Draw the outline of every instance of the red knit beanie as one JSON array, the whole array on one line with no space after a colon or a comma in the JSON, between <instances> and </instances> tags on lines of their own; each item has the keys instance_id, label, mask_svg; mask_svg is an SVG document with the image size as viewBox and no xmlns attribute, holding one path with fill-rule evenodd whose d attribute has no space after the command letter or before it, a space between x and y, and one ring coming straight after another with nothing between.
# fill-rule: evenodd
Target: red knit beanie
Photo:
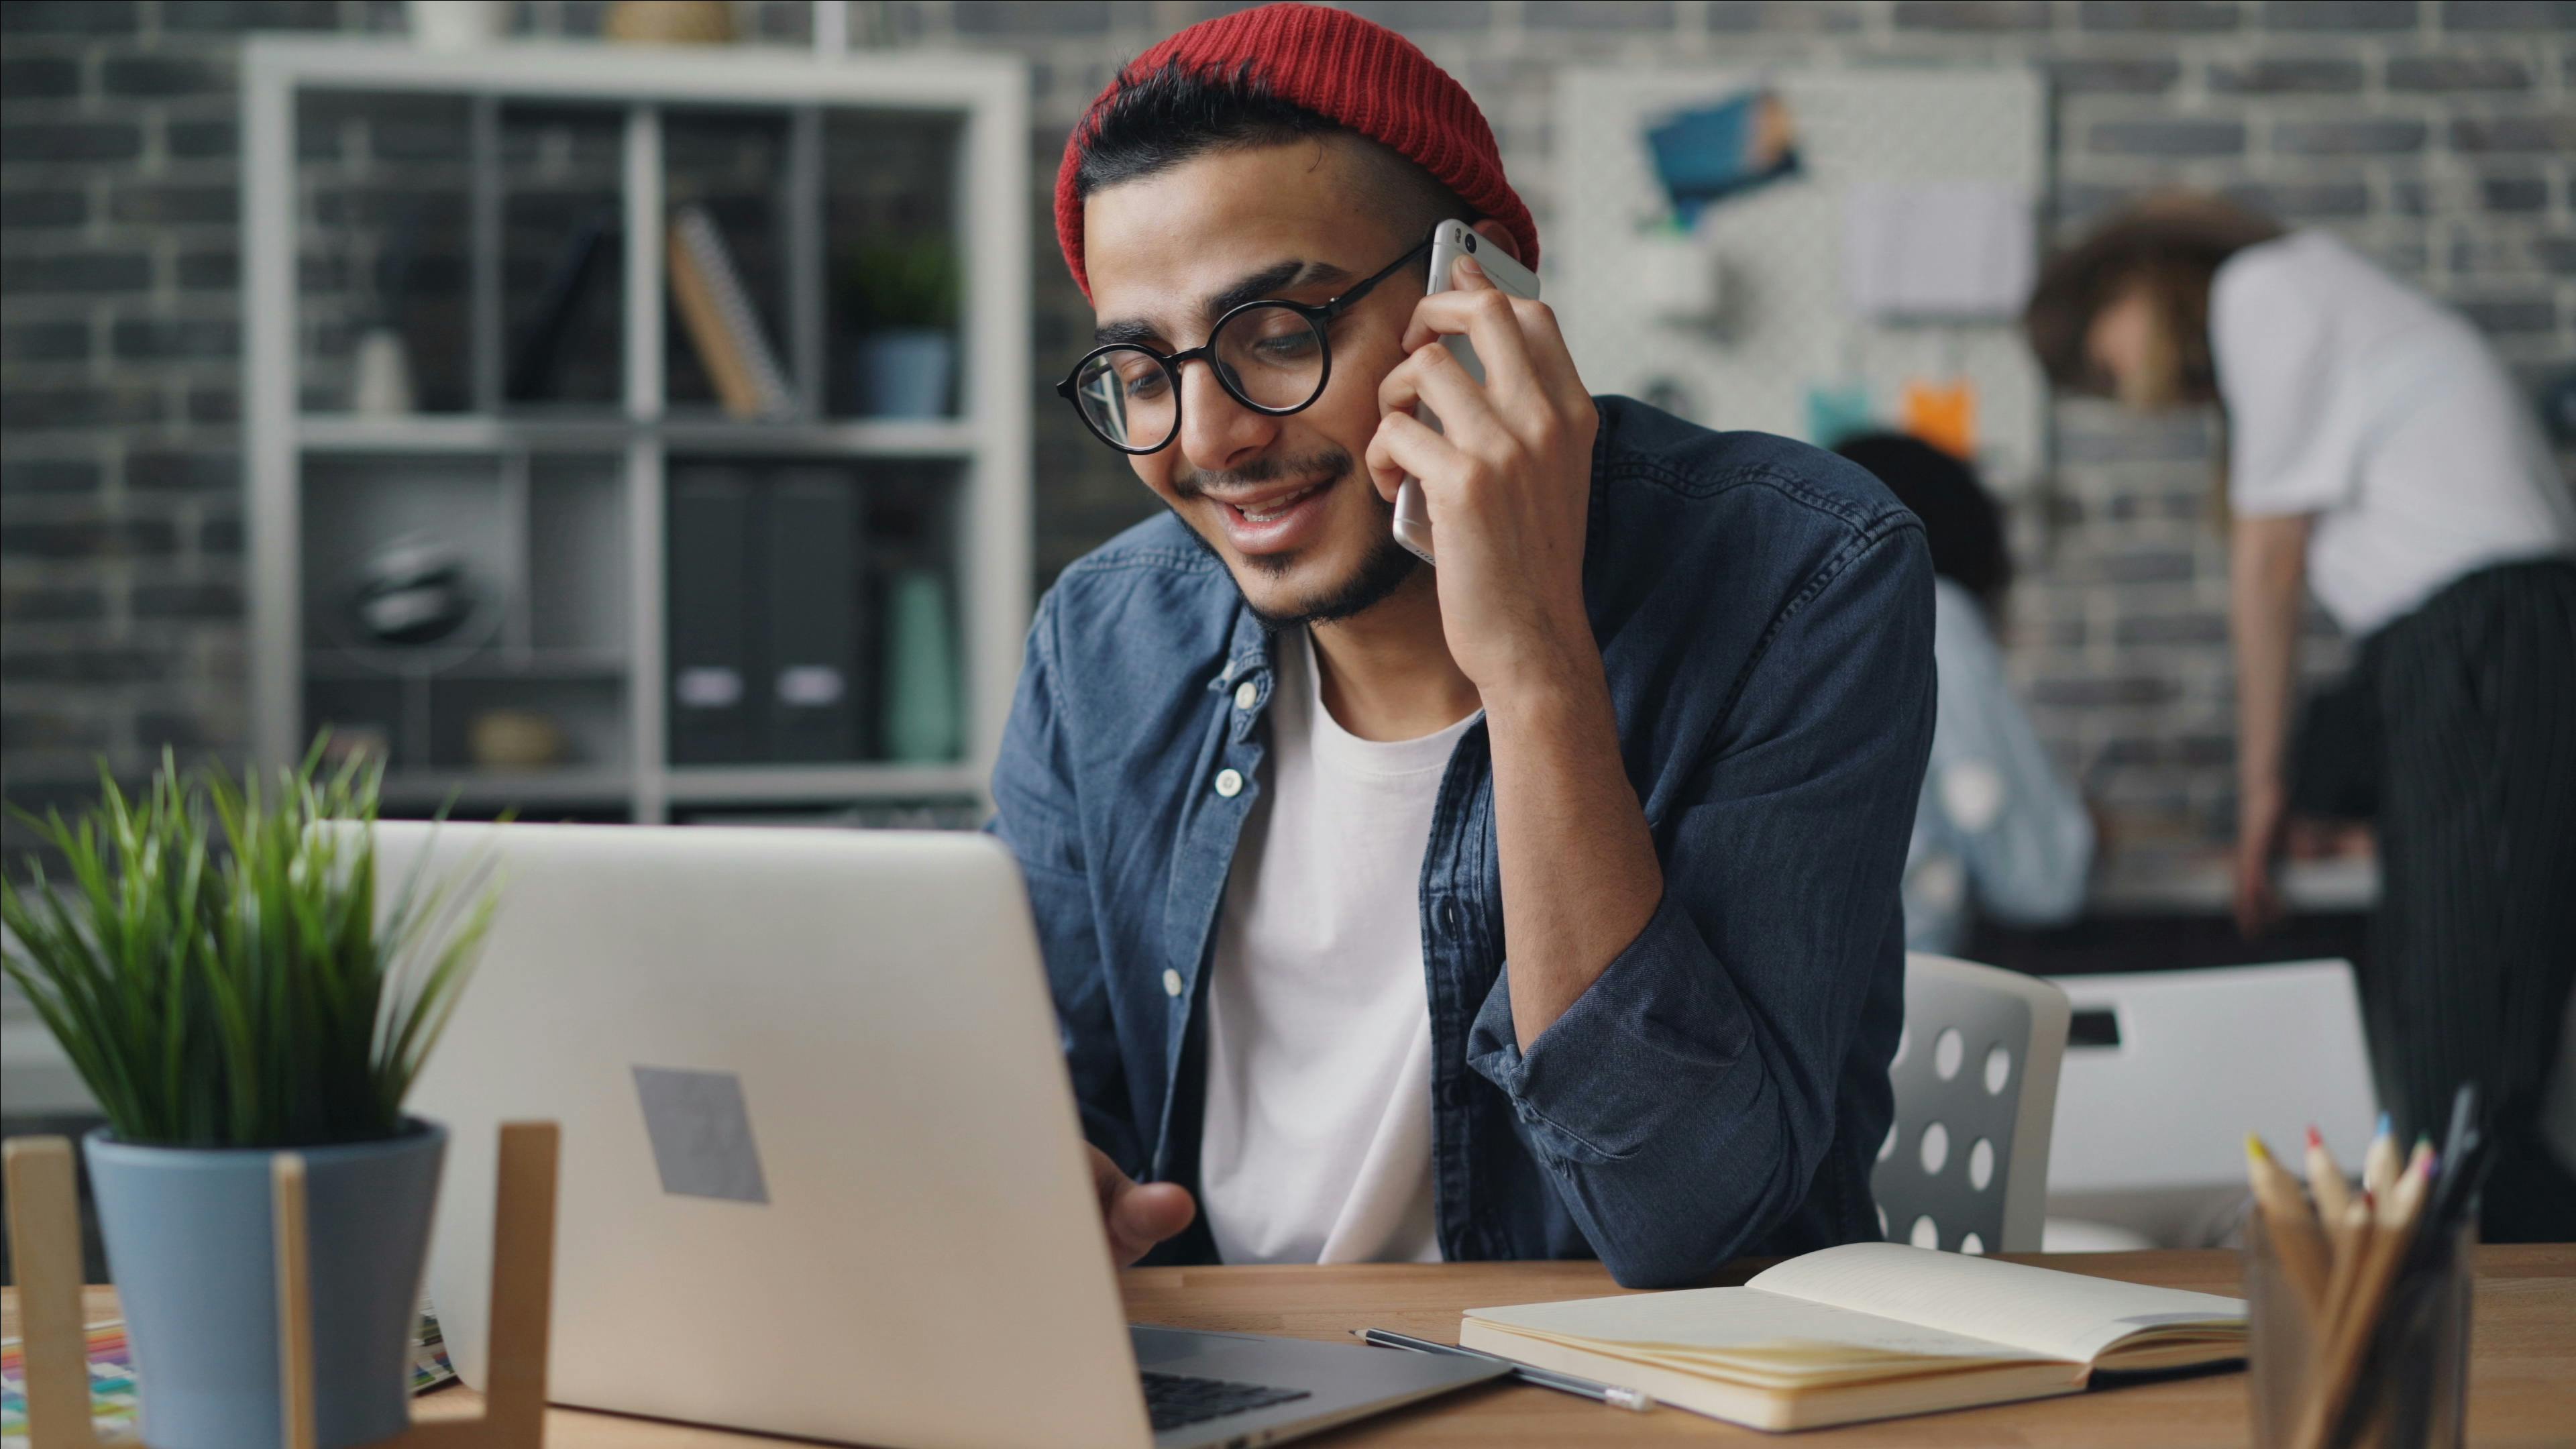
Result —
<instances>
[{"instance_id":1,"label":"red knit beanie","mask_svg":"<svg viewBox=\"0 0 2576 1449\"><path fill-rule=\"evenodd\" d=\"M1147 50L1119 73L1074 126L1059 173L1054 206L1060 244L1076 284L1089 296L1078 172L1083 146L1096 132L1101 111L1121 91L1176 61L1202 75L1243 70L1275 95L1371 139L1416 163L1480 213L1501 223L1515 240L1522 261L1535 269L1539 249L1534 220L1506 178L1492 131L1466 90L1400 34L1345 11L1304 3L1278 3L1226 15L1188 27Z\"/></svg>"}]
</instances>

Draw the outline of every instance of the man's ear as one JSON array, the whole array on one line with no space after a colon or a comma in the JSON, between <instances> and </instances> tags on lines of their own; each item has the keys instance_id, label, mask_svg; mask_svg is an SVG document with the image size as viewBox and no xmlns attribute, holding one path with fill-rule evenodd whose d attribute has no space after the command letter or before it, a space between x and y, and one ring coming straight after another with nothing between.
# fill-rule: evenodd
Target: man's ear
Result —
<instances>
[{"instance_id":1,"label":"man's ear","mask_svg":"<svg viewBox=\"0 0 2576 1449\"><path fill-rule=\"evenodd\" d=\"M1526 263L1519 253L1516 242L1506 227L1498 221L1489 218L1476 223L1472 229L1478 235L1498 246L1516 262Z\"/></svg>"}]
</instances>

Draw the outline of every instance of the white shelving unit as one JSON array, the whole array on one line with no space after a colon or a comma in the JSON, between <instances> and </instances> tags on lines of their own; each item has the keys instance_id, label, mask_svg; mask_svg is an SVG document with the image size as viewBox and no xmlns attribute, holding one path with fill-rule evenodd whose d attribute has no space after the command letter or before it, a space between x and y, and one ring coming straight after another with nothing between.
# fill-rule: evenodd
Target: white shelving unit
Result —
<instances>
[{"instance_id":1,"label":"white shelving unit","mask_svg":"<svg viewBox=\"0 0 2576 1449\"><path fill-rule=\"evenodd\" d=\"M313 689L378 690L404 719L387 778L388 807L577 808L653 823L696 808L771 808L981 798L1002 731L1029 611L1028 151L1025 77L1018 61L987 55L832 56L782 49L515 43L472 54L426 52L399 41L256 36L244 57L244 289L253 741L266 762L298 758L320 720ZM664 484L676 457L838 467L866 491L875 468L942 468L939 551L949 588L964 738L953 762L671 765ZM465 410L376 417L305 409L339 379L312 376L300 268L319 224L308 220L297 116L320 97L330 104L453 102L465 130ZM871 164L873 121L954 129L946 207L957 270L957 415L937 420L845 418L827 407L826 192L836 179ZM789 420L739 422L667 397L663 224L669 202L666 135L710 118L772 118L781 141L779 350L800 406ZM620 336L615 399L586 408L504 404L506 203L501 155L508 116L577 111L614 144ZM370 509L401 520L443 506L428 482L442 467L491 492L487 536L500 618L489 646L467 652L321 645L313 612L333 595L316 557ZM589 713L565 764L526 772L476 768L426 747L433 691L466 691L507 705L515 688L559 691ZM528 623L558 569L602 597L574 601L585 623L569 641ZM563 536L584 540L576 560L549 554Z\"/></svg>"}]
</instances>

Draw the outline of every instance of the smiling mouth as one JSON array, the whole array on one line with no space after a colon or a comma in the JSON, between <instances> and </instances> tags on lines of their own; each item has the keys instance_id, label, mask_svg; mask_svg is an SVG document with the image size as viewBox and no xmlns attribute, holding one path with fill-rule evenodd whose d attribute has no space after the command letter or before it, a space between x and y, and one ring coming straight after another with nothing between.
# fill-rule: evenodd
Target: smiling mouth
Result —
<instances>
[{"instance_id":1,"label":"smiling mouth","mask_svg":"<svg viewBox=\"0 0 2576 1449\"><path fill-rule=\"evenodd\" d=\"M1263 458L1244 469L1222 473L1192 473L1173 480L1172 507L1212 550L1221 544L1227 561L1276 574L1325 541L1336 498L1349 491L1340 486L1359 475L1349 454L1331 446L1298 457Z\"/></svg>"},{"instance_id":2,"label":"smiling mouth","mask_svg":"<svg viewBox=\"0 0 2576 1449\"><path fill-rule=\"evenodd\" d=\"M1256 507L1247 507L1230 503L1223 504L1246 521L1257 524L1274 521L1283 516L1298 503L1326 485L1321 481L1280 497L1268 500Z\"/></svg>"}]
</instances>

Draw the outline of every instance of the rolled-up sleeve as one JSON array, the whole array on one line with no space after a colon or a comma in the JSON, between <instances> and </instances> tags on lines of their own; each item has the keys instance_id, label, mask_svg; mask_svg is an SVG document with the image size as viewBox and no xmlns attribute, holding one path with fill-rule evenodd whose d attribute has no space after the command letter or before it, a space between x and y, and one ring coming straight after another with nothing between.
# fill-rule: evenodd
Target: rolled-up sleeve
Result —
<instances>
[{"instance_id":1,"label":"rolled-up sleeve","mask_svg":"<svg viewBox=\"0 0 2576 1449\"><path fill-rule=\"evenodd\" d=\"M1874 979L1901 966L1901 875L1935 717L1931 572L1919 528L1905 516L1848 544L1789 602L1686 781L1653 819L1665 895L1646 927L1524 1054L1515 1043L1507 963L1469 1032L1469 1064L1509 1095L1519 1132L1614 1277L1628 1287L1697 1283L1757 1242L1799 1204L1836 1137L1837 1099L1848 1073L1886 1067L1852 1061L1854 1040Z\"/></svg>"},{"instance_id":2,"label":"rolled-up sleeve","mask_svg":"<svg viewBox=\"0 0 2576 1449\"><path fill-rule=\"evenodd\" d=\"M1058 671L1056 594L1042 599L1031 632L992 781L996 814L984 828L1011 848L1023 874L1059 1024L1060 1037L1087 1138L1133 1176L1144 1172L1146 1151L1134 1121L1115 1029L1074 785L1072 730L1055 687Z\"/></svg>"}]
</instances>

